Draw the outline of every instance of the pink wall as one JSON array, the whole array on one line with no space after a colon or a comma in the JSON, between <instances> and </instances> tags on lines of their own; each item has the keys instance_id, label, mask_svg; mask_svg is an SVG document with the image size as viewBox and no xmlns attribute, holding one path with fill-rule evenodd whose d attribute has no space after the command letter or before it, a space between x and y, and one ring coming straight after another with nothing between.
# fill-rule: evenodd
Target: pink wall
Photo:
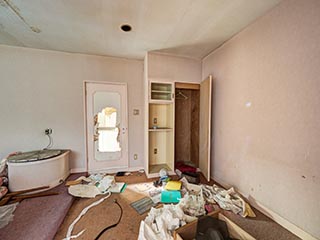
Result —
<instances>
[{"instance_id":1,"label":"pink wall","mask_svg":"<svg viewBox=\"0 0 320 240\"><path fill-rule=\"evenodd\" d=\"M144 162L143 155L144 147L141 143L143 139L143 62L139 60L132 60L120 58L68 53L0 45L0 159L15 151L27 151L44 148L48 144L48 140L44 133L44 129L49 127L53 129L54 148L67 148L72 150L70 167L74 171L85 171L86 160L85 153L84 118L83 91L83 84L84 80L115 82L126 82L128 86L128 110L129 132L129 167L141 168ZM140 115L133 115L133 109L140 109ZM134 160L133 155L138 153L138 160Z\"/></svg>"},{"instance_id":2,"label":"pink wall","mask_svg":"<svg viewBox=\"0 0 320 240\"><path fill-rule=\"evenodd\" d=\"M213 167L212 172L216 180L236 187L251 199L258 202L300 228L314 236L320 239L320 93L320 0L285 0L270 12L245 29L203 60L203 79L209 74L214 75L214 98L213 109L214 113L213 130L214 139L213 148Z\"/></svg>"}]
</instances>

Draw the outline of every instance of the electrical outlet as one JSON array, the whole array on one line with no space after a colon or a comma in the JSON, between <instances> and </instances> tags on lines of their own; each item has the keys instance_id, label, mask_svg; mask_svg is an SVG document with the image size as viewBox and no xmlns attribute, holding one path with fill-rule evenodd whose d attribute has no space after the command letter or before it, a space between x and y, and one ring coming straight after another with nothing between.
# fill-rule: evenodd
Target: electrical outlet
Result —
<instances>
[{"instance_id":1,"label":"electrical outlet","mask_svg":"<svg viewBox=\"0 0 320 240\"><path fill-rule=\"evenodd\" d=\"M154 154L157 154L157 148L154 148Z\"/></svg>"},{"instance_id":2,"label":"electrical outlet","mask_svg":"<svg viewBox=\"0 0 320 240\"><path fill-rule=\"evenodd\" d=\"M154 118L153 120L153 124L157 124L157 118Z\"/></svg>"},{"instance_id":3,"label":"electrical outlet","mask_svg":"<svg viewBox=\"0 0 320 240\"><path fill-rule=\"evenodd\" d=\"M51 128L47 128L46 130L45 128L45 134L48 135L52 134L52 129Z\"/></svg>"},{"instance_id":4,"label":"electrical outlet","mask_svg":"<svg viewBox=\"0 0 320 240\"><path fill-rule=\"evenodd\" d=\"M134 160L137 160L138 158L138 154L134 154Z\"/></svg>"},{"instance_id":5,"label":"electrical outlet","mask_svg":"<svg viewBox=\"0 0 320 240\"><path fill-rule=\"evenodd\" d=\"M139 115L140 112L139 109L133 109L133 115Z\"/></svg>"}]
</instances>

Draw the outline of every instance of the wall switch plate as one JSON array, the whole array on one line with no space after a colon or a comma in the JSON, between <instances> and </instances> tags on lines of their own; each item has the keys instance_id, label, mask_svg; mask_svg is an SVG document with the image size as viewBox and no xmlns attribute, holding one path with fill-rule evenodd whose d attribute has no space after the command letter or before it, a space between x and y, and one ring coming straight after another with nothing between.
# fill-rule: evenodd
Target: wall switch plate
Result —
<instances>
[{"instance_id":1,"label":"wall switch plate","mask_svg":"<svg viewBox=\"0 0 320 240\"><path fill-rule=\"evenodd\" d=\"M134 154L134 160L137 160L138 158L138 154Z\"/></svg>"},{"instance_id":2,"label":"wall switch plate","mask_svg":"<svg viewBox=\"0 0 320 240\"><path fill-rule=\"evenodd\" d=\"M133 109L133 115L139 115L140 112L139 109Z\"/></svg>"}]
</instances>

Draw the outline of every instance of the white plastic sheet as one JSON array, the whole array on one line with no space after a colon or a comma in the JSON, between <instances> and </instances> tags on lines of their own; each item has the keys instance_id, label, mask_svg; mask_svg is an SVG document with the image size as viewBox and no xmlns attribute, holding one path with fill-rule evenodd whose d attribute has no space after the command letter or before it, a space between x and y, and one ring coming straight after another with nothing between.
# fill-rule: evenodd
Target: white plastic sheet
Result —
<instances>
[{"instance_id":1,"label":"white plastic sheet","mask_svg":"<svg viewBox=\"0 0 320 240\"><path fill-rule=\"evenodd\" d=\"M18 204L19 203L13 203L15 204L11 204L3 206L0 207L0 229L4 227L11 221L12 221L14 216L13 213L15 210Z\"/></svg>"},{"instance_id":2,"label":"white plastic sheet","mask_svg":"<svg viewBox=\"0 0 320 240\"><path fill-rule=\"evenodd\" d=\"M88 198L93 198L101 193L97 187L93 185L84 185L81 184L77 185L73 185L68 188L68 192L69 194L77 197Z\"/></svg>"},{"instance_id":3,"label":"white plastic sheet","mask_svg":"<svg viewBox=\"0 0 320 240\"><path fill-rule=\"evenodd\" d=\"M105 193L112 187L116 187L116 184L114 176L104 176L100 174L95 174L97 175L92 175L88 178L84 178L85 181L90 183L88 185L84 184L81 184L73 185L68 188L68 192L69 194L77 197L88 198L93 198L100 194L104 194Z\"/></svg>"}]
</instances>

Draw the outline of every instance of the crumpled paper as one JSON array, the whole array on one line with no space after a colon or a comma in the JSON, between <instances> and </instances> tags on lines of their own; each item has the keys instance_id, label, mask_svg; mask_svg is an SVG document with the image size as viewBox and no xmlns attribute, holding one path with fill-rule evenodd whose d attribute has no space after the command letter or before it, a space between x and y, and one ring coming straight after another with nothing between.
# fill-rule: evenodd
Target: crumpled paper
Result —
<instances>
[{"instance_id":1,"label":"crumpled paper","mask_svg":"<svg viewBox=\"0 0 320 240\"><path fill-rule=\"evenodd\" d=\"M246 203L234 189L233 187L227 190L224 189L214 184L213 186L206 185L202 185L202 189L205 200L210 203L214 203L216 202L221 208L226 210L230 210L236 214L238 214L243 217L256 217L256 216L248 203Z\"/></svg>"},{"instance_id":2,"label":"crumpled paper","mask_svg":"<svg viewBox=\"0 0 320 240\"><path fill-rule=\"evenodd\" d=\"M163 208L156 209L152 207L145 220L141 222L139 231L139 235L138 240L160 240L164 239L169 240L174 240L171 233L176 229L196 219L195 217L192 217L185 214L179 205L175 205L171 204L172 205L164 205Z\"/></svg>"}]
</instances>

